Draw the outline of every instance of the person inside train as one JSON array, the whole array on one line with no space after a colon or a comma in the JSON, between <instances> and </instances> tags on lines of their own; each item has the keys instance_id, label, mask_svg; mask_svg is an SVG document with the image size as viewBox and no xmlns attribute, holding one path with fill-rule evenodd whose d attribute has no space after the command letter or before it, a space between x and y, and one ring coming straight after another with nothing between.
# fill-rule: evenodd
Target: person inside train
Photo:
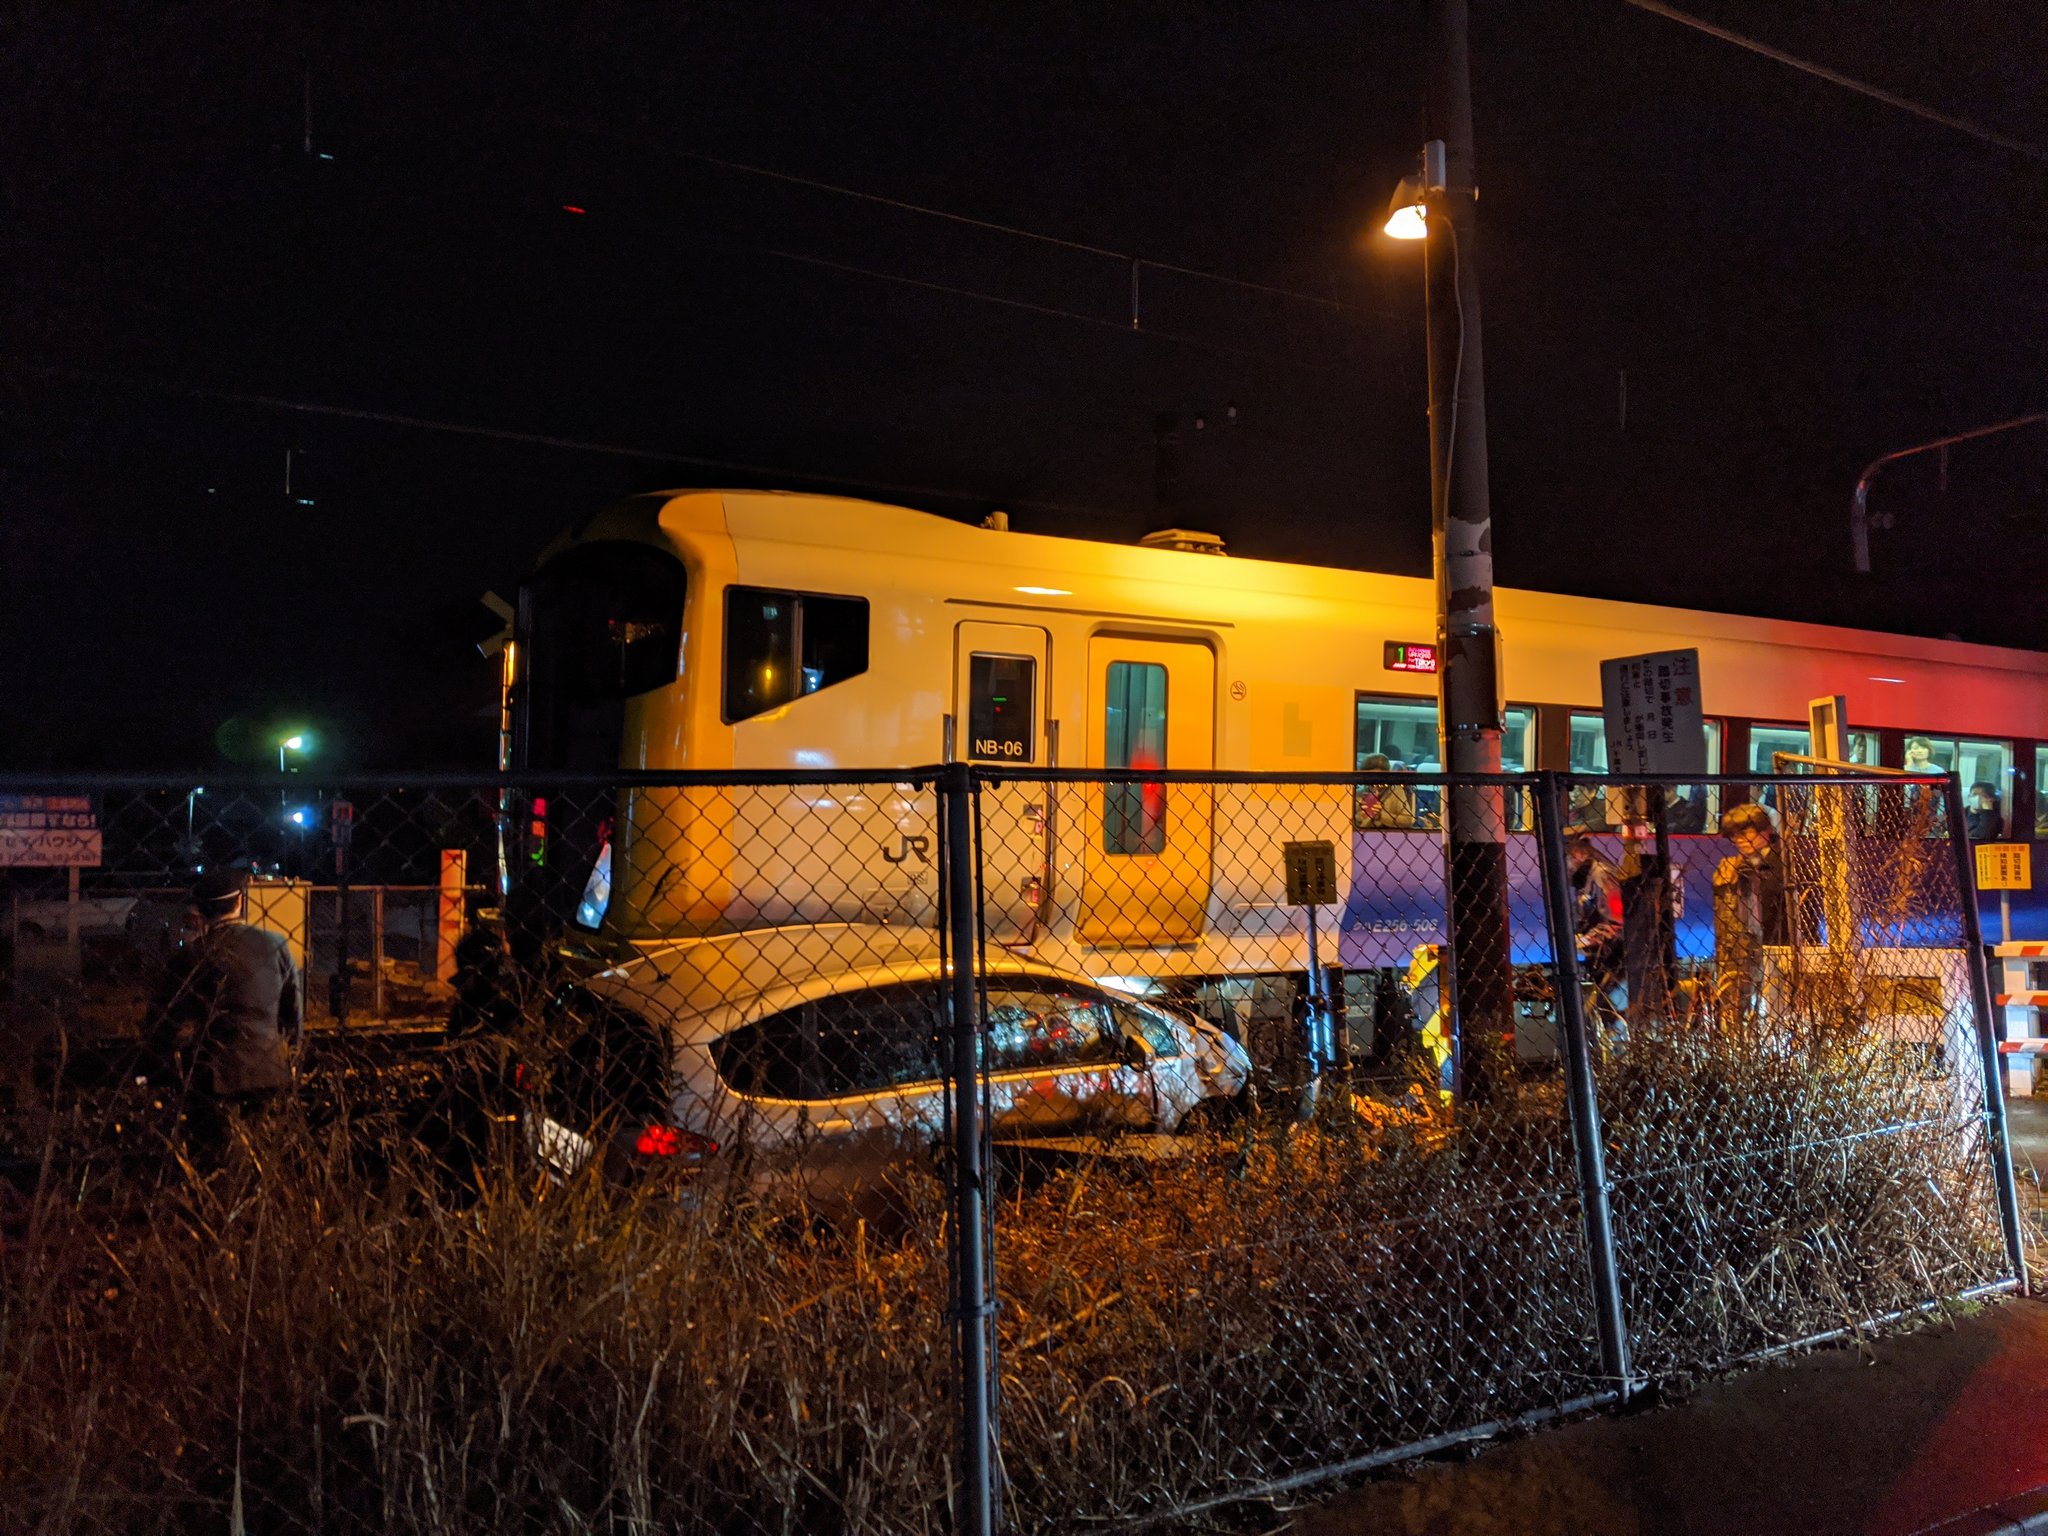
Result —
<instances>
[{"instance_id":1,"label":"person inside train","mask_svg":"<svg viewBox=\"0 0 2048 1536\"><path fill-rule=\"evenodd\" d=\"M1708 788L1701 785L1685 786L1667 800L1665 816L1666 830L1671 833L1697 834L1706 831Z\"/></svg>"},{"instance_id":2,"label":"person inside train","mask_svg":"<svg viewBox=\"0 0 2048 1536\"><path fill-rule=\"evenodd\" d=\"M1357 829L1413 829L1416 825L1413 794L1409 787L1396 783L1368 783L1359 785L1355 821ZM1365 757L1360 765L1360 773L1382 775L1397 771L1386 754L1374 753Z\"/></svg>"},{"instance_id":3,"label":"person inside train","mask_svg":"<svg viewBox=\"0 0 2048 1536\"><path fill-rule=\"evenodd\" d=\"M1563 829L1572 890L1574 931L1583 980L1618 1009L1626 1004L1622 994L1623 942L1623 903L1620 877L1614 865L1599 854L1592 842L1596 828L1576 821Z\"/></svg>"},{"instance_id":4,"label":"person inside train","mask_svg":"<svg viewBox=\"0 0 2048 1536\"><path fill-rule=\"evenodd\" d=\"M2004 819L2000 799L1995 784L1980 781L1972 784L1968 792L1966 819L1967 838L1972 844L1998 841L2004 835Z\"/></svg>"},{"instance_id":5,"label":"person inside train","mask_svg":"<svg viewBox=\"0 0 2048 1536\"><path fill-rule=\"evenodd\" d=\"M1926 830L1936 836L1947 836L1942 796L1927 794L1925 786L1911 783L1905 787L1904 804L1921 817L1931 817L1933 824ZM1904 750L1904 768L1909 773L1938 775L1944 771L1933 759L1933 745L1929 738L1917 735L1906 738Z\"/></svg>"},{"instance_id":6,"label":"person inside train","mask_svg":"<svg viewBox=\"0 0 2048 1536\"><path fill-rule=\"evenodd\" d=\"M1569 812L1572 822L1594 831L1602 831L1610 829L1605 788L1598 784L1576 784L1570 791Z\"/></svg>"}]
</instances>

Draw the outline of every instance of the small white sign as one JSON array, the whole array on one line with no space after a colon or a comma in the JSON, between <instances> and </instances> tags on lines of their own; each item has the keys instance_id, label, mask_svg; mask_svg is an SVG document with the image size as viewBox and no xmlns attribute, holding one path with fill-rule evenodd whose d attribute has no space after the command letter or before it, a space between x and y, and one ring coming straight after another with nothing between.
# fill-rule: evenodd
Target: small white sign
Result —
<instances>
[{"instance_id":1,"label":"small white sign","mask_svg":"<svg viewBox=\"0 0 2048 1536\"><path fill-rule=\"evenodd\" d=\"M1601 665L1602 692L1608 755L1608 772L1617 776L1703 774L1708 770L1697 649L1685 649L1603 661Z\"/></svg>"}]
</instances>

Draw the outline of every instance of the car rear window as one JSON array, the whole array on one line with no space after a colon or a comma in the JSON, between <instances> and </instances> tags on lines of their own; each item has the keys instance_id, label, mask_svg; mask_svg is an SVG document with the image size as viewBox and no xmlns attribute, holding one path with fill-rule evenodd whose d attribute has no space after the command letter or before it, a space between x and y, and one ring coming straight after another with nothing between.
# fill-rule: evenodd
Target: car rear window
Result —
<instances>
[{"instance_id":1,"label":"car rear window","mask_svg":"<svg viewBox=\"0 0 2048 1536\"><path fill-rule=\"evenodd\" d=\"M736 1092L749 1096L818 1102L939 1080L940 993L937 983L893 983L812 999L736 1029L715 1042L711 1052L720 1077Z\"/></svg>"}]
</instances>

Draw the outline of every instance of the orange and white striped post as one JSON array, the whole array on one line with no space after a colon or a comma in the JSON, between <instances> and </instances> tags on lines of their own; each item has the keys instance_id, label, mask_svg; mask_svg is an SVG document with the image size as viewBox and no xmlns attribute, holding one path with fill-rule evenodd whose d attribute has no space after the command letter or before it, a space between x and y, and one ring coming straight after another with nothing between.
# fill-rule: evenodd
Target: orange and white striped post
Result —
<instances>
[{"instance_id":1,"label":"orange and white striped post","mask_svg":"<svg viewBox=\"0 0 2048 1536\"><path fill-rule=\"evenodd\" d=\"M441 851L437 927L435 976L440 983L452 984L456 970L456 947L466 927L467 856L465 849L445 849Z\"/></svg>"}]
</instances>

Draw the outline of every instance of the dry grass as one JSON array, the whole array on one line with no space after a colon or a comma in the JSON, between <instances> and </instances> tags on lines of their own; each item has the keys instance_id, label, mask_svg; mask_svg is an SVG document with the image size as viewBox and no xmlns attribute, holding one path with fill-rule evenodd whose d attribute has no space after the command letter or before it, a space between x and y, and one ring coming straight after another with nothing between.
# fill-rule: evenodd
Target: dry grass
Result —
<instances>
[{"instance_id":1,"label":"dry grass","mask_svg":"<svg viewBox=\"0 0 2048 1536\"><path fill-rule=\"evenodd\" d=\"M1844 1024L1838 1015L1795 1024L1773 1036L1695 1027L1643 1037L1599 1074L1616 1236L1637 1365L1655 1375L1687 1371L1958 1293L2006 1273L1974 1061L1964 1062L1962 1086L1940 1066L1930 1049Z\"/></svg>"},{"instance_id":2,"label":"dry grass","mask_svg":"<svg viewBox=\"0 0 2048 1536\"><path fill-rule=\"evenodd\" d=\"M952 1444L944 1199L938 1178L907 1164L888 1175L885 1223L818 1220L794 1187L680 1199L674 1186L550 1185L508 1144L458 1198L411 1152L363 1158L347 1124L267 1126L245 1162L209 1179L170 1177L151 1195L147 1221L120 1222L46 1187L0 1288L0 1526L27 1531L914 1532L946 1529ZM1600 1386L1567 1119L1556 1082L1534 1081L1454 1121L1418 1098L1397 1111L1327 1098L1310 1126L1259 1123L1195 1139L1182 1159L1145 1165L1107 1157L1006 1186L996 1213L1005 1498L1016 1529L1056 1532L1148 1512L1573 1397ZM1601 1070L1601 1093L1632 1328L1643 1365L1677 1371L1962 1289L2000 1268L1980 1150L1912 1055L1818 1030L1775 1044L1714 1031L1639 1040Z\"/></svg>"},{"instance_id":3,"label":"dry grass","mask_svg":"<svg viewBox=\"0 0 2048 1536\"><path fill-rule=\"evenodd\" d=\"M34 1241L12 1253L0 1320L0 1478L8 1522L46 1531L227 1529L237 1507L254 1530L470 1532L515 1530L916 1531L940 1526L949 1455L947 1342L937 1321L945 1274L935 1188L909 1179L897 1185L905 1219L933 1240L874 1245L863 1230L817 1231L772 1196L679 1215L675 1189L652 1186L624 1196L585 1179L559 1189L494 1172L459 1209L404 1166L368 1183L350 1162L298 1132L262 1137L253 1165L165 1195L148 1227L111 1233L46 1202Z\"/></svg>"}]
</instances>

